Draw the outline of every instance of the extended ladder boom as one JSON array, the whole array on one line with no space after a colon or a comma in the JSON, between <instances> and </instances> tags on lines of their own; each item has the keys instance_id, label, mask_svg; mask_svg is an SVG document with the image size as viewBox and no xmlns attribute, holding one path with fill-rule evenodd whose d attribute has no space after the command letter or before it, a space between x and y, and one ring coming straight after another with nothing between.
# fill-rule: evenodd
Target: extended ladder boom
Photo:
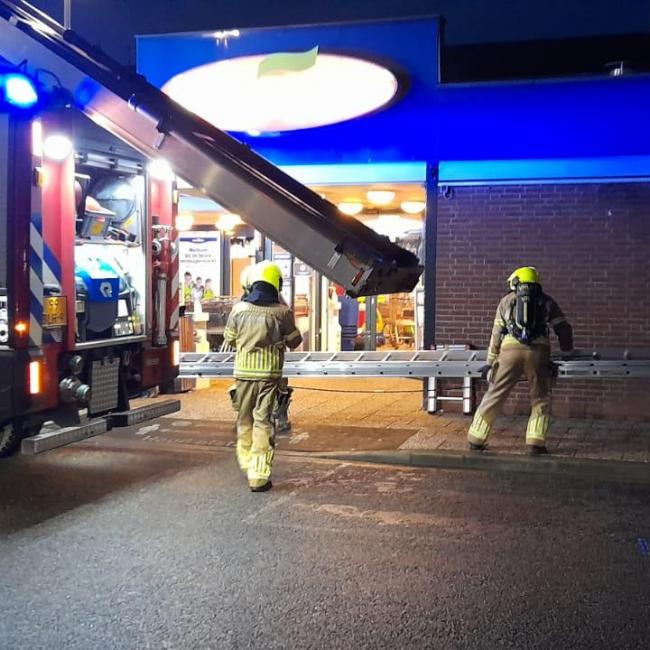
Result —
<instances>
[{"instance_id":1,"label":"extended ladder boom","mask_svg":"<svg viewBox=\"0 0 650 650\"><path fill-rule=\"evenodd\" d=\"M239 215L265 235L341 286L352 296L411 291L416 284L422 269L416 257L353 219L340 214L337 208L228 135L181 107L159 90L41 12L25 2L0 0L0 56L16 66L25 60L30 69L46 71L49 78L57 79L77 107L102 127L152 159L165 158L176 173L223 206Z\"/></svg>"}]
</instances>

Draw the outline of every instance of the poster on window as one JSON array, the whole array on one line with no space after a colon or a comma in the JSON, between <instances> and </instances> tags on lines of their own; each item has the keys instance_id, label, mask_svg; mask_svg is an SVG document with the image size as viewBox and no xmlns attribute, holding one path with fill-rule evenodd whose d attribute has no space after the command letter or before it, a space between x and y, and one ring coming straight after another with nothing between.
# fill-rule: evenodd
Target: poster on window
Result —
<instances>
[{"instance_id":1,"label":"poster on window","mask_svg":"<svg viewBox=\"0 0 650 650\"><path fill-rule=\"evenodd\" d=\"M282 252L275 252L273 255L273 260L281 269L283 282L282 287L282 296L287 305L291 306L293 301L291 275L292 266L291 265L292 257L290 253Z\"/></svg>"},{"instance_id":2,"label":"poster on window","mask_svg":"<svg viewBox=\"0 0 650 650\"><path fill-rule=\"evenodd\" d=\"M181 277L181 300L186 302L196 300L210 300L219 294L221 261L220 256L220 236L217 232L204 235L196 233L186 233L181 235L179 241L179 269Z\"/></svg>"}]
</instances>

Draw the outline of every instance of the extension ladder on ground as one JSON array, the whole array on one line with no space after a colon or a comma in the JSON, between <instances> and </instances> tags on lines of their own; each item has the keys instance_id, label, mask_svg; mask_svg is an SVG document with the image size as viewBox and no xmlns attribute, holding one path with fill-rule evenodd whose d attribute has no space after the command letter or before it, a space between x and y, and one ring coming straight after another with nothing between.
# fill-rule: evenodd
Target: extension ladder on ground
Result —
<instances>
[{"instance_id":1,"label":"extension ladder on ground","mask_svg":"<svg viewBox=\"0 0 650 650\"><path fill-rule=\"evenodd\" d=\"M471 413L474 409L472 380L481 379L487 356L486 350L474 350L449 348L435 350L356 352L300 352L286 353L284 372L286 377L322 378L409 378L423 380L426 408L428 412L436 412L441 399L462 401L464 413ZM554 359L559 379L629 379L650 378L650 349L604 349L577 352L571 360ZM218 378L232 376L235 356L233 352L213 353L182 353L180 363L180 378ZM437 380L455 378L463 380L462 397L454 398L441 398L438 394Z\"/></svg>"}]
</instances>

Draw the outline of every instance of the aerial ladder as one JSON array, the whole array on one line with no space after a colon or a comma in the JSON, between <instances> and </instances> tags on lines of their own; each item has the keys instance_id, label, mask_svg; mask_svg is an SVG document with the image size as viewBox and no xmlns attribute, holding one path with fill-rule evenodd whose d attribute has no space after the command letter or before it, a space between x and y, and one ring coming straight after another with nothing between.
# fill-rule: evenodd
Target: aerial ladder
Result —
<instances>
[{"instance_id":1,"label":"aerial ladder","mask_svg":"<svg viewBox=\"0 0 650 650\"><path fill-rule=\"evenodd\" d=\"M345 289L350 296L359 296L412 291L423 269L416 256L394 244L358 221L344 216L336 207L255 153L251 149L182 107L145 80L26 2L0 0L0 56L17 66L24 62L30 70L42 71L57 82L61 90L69 94L70 102L99 125L151 159L165 159L175 173L227 209L240 215L260 232Z\"/></svg>"}]
</instances>

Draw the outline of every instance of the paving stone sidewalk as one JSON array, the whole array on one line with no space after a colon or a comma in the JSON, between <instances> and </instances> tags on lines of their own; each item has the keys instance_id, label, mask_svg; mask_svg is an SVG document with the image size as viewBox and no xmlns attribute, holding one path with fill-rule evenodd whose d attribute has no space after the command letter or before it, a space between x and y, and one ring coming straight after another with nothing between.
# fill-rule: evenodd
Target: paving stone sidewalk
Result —
<instances>
[{"instance_id":1,"label":"paving stone sidewalk","mask_svg":"<svg viewBox=\"0 0 650 650\"><path fill-rule=\"evenodd\" d=\"M386 436L385 441L394 440L396 449L466 451L466 432L471 420L467 416L445 413L430 415L421 410L421 383L413 380L319 379L301 379L290 382L295 389L290 413L293 426L292 436L299 436L308 430L313 439L319 438L318 448L327 449L327 437L333 429L350 428L350 449L358 449L358 441L364 437L355 435L365 429L373 429L373 435L383 429L397 429L406 432L406 436ZM577 458L650 462L650 423L619 421L554 418L548 440L549 451L556 456ZM234 422L235 418L226 390L232 381L213 381L210 388L180 395L183 405L181 416L185 418ZM490 442L490 452L521 454L526 453L524 437L527 419L521 416L501 416L495 425ZM340 434L336 442L340 449Z\"/></svg>"}]
</instances>

